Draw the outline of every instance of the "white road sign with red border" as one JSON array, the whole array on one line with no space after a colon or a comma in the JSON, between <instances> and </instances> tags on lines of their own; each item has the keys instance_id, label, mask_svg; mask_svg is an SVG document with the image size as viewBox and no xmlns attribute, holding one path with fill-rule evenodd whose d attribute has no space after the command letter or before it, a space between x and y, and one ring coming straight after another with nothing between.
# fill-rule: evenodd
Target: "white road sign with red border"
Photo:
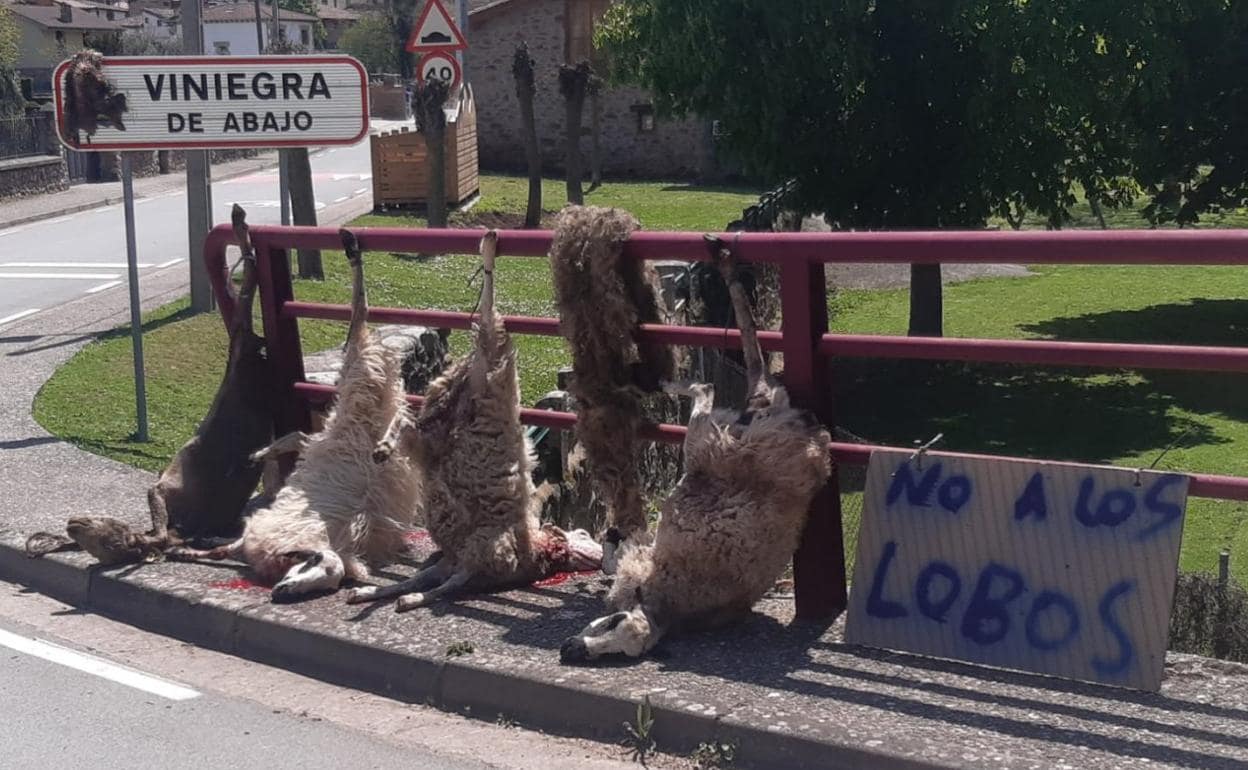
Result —
<instances>
[{"instance_id":1,"label":"white road sign with red border","mask_svg":"<svg viewBox=\"0 0 1248 770\"><path fill-rule=\"evenodd\" d=\"M424 53L436 51L454 51L468 48L468 43L445 7L440 0L429 0L413 27L404 49L409 53Z\"/></svg>"},{"instance_id":2,"label":"white road sign with red border","mask_svg":"<svg viewBox=\"0 0 1248 770\"><path fill-rule=\"evenodd\" d=\"M426 81L432 77L447 81L451 90L458 87L462 80L462 70L454 55L448 52L434 52L424 56L418 64L418 75L421 81Z\"/></svg>"},{"instance_id":3,"label":"white road sign with red border","mask_svg":"<svg viewBox=\"0 0 1248 770\"><path fill-rule=\"evenodd\" d=\"M101 125L93 136L65 136L65 74L71 62L63 62L54 74L57 127L62 142L72 149L86 151L290 147L307 147L356 144L369 133L368 84L366 71L358 61L346 55L241 57L213 56L141 57L104 57L103 76L128 99L123 130Z\"/></svg>"}]
</instances>

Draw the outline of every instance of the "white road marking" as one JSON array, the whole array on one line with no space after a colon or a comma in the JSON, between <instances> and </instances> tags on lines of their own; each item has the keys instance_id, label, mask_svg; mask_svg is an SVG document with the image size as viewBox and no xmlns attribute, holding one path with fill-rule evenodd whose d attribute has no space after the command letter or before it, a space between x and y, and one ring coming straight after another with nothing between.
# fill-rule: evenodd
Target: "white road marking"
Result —
<instances>
[{"instance_id":1,"label":"white road marking","mask_svg":"<svg viewBox=\"0 0 1248 770\"><path fill-rule=\"evenodd\" d=\"M86 291L85 294L93 294L121 285L122 281L120 280L116 280L98 285Z\"/></svg>"},{"instance_id":2,"label":"white road marking","mask_svg":"<svg viewBox=\"0 0 1248 770\"><path fill-rule=\"evenodd\" d=\"M89 268L112 269L125 269L129 264L125 262L5 262L0 264L0 268ZM152 263L137 263L138 268L147 268L152 267Z\"/></svg>"},{"instance_id":3,"label":"white road marking","mask_svg":"<svg viewBox=\"0 0 1248 770\"><path fill-rule=\"evenodd\" d=\"M199 697L200 693L183 685L134 670L88 654L78 652L43 640L26 638L0 629L0 644L16 651L89 674L170 700L181 701Z\"/></svg>"},{"instance_id":4,"label":"white road marking","mask_svg":"<svg viewBox=\"0 0 1248 770\"><path fill-rule=\"evenodd\" d=\"M356 189L352 192L352 196L359 195L368 192L369 188L365 187Z\"/></svg>"},{"instance_id":5,"label":"white road marking","mask_svg":"<svg viewBox=\"0 0 1248 770\"><path fill-rule=\"evenodd\" d=\"M69 220L71 216L67 216L69 215L60 217L41 221L41 224L49 225L62 223Z\"/></svg>"},{"instance_id":6,"label":"white road marking","mask_svg":"<svg viewBox=\"0 0 1248 770\"><path fill-rule=\"evenodd\" d=\"M166 268L176 264L183 261L183 258L175 258L156 265L158 269L162 268Z\"/></svg>"},{"instance_id":7,"label":"white road marking","mask_svg":"<svg viewBox=\"0 0 1248 770\"><path fill-rule=\"evenodd\" d=\"M13 273L0 272L0 279L6 278L11 279L57 279L80 280L111 280L119 278L119 275L110 273Z\"/></svg>"},{"instance_id":8,"label":"white road marking","mask_svg":"<svg viewBox=\"0 0 1248 770\"><path fill-rule=\"evenodd\" d=\"M334 204L340 203L349 199L350 196L341 196L341 197L334 199L333 202Z\"/></svg>"},{"instance_id":9,"label":"white road marking","mask_svg":"<svg viewBox=\"0 0 1248 770\"><path fill-rule=\"evenodd\" d=\"M26 230L29 226L17 226L0 232L0 237L15 234Z\"/></svg>"},{"instance_id":10,"label":"white road marking","mask_svg":"<svg viewBox=\"0 0 1248 770\"><path fill-rule=\"evenodd\" d=\"M114 205L107 205L102 207L91 210L97 212L104 212L109 211L117 207Z\"/></svg>"},{"instance_id":11,"label":"white road marking","mask_svg":"<svg viewBox=\"0 0 1248 770\"><path fill-rule=\"evenodd\" d=\"M0 319L0 326L3 326L9 323L20 319L40 311L40 308L31 308L5 317Z\"/></svg>"},{"instance_id":12,"label":"white road marking","mask_svg":"<svg viewBox=\"0 0 1248 770\"><path fill-rule=\"evenodd\" d=\"M373 176L371 173L365 173L359 175L360 181L366 181L371 180Z\"/></svg>"}]
</instances>

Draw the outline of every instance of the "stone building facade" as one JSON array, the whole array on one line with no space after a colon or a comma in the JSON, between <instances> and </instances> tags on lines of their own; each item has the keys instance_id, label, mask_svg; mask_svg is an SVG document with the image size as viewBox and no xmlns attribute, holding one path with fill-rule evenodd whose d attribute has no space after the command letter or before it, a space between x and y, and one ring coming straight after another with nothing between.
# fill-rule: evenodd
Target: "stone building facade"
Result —
<instances>
[{"instance_id":1,"label":"stone building facade","mask_svg":"<svg viewBox=\"0 0 1248 770\"><path fill-rule=\"evenodd\" d=\"M489 170L523 171L526 167L519 110L511 68L516 45L526 41L535 64L535 110L538 134L545 171L562 171L564 166L565 106L558 84L559 65L594 58L591 41L593 20L610 5L607 0L474 0L469 17L466 77L476 93L481 166ZM718 176L709 120L669 120L655 117L649 94L635 88L608 88L601 94L601 156L604 176L701 179ZM587 176L590 141L590 104L588 98L582 120L583 132L581 146Z\"/></svg>"}]
</instances>

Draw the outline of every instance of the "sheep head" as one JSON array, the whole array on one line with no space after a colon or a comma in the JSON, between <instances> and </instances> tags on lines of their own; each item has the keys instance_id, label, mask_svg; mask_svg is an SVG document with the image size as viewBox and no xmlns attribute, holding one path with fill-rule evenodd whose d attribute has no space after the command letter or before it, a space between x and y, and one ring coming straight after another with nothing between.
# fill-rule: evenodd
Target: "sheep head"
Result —
<instances>
[{"instance_id":1,"label":"sheep head","mask_svg":"<svg viewBox=\"0 0 1248 770\"><path fill-rule=\"evenodd\" d=\"M604 655L622 654L629 657L638 657L651 650L662 636L664 629L641 603L630 609L613 613L593 621L578 634L566 640L560 648L560 659L562 663L588 662Z\"/></svg>"},{"instance_id":2,"label":"sheep head","mask_svg":"<svg viewBox=\"0 0 1248 770\"><path fill-rule=\"evenodd\" d=\"M603 549L588 532L582 529L567 531L546 523L542 528L536 544L545 563L543 571L548 575L563 572L596 570L601 567L603 556Z\"/></svg>"}]
</instances>

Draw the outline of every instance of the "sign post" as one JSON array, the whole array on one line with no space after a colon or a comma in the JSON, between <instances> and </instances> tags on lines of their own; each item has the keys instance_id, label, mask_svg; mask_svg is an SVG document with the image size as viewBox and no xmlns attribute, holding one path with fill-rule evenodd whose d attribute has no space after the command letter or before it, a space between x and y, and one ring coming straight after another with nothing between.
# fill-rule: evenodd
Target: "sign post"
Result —
<instances>
[{"instance_id":1,"label":"sign post","mask_svg":"<svg viewBox=\"0 0 1248 770\"><path fill-rule=\"evenodd\" d=\"M132 164L128 152L179 149L195 151L224 148L283 148L357 144L369 134L367 75L361 64L349 56L225 57L214 56L148 57L103 57L99 72L110 89L125 96L124 129L108 123L88 134L68 132L67 109L66 90L74 60L63 62L54 73L57 133L62 143L76 151L121 152L120 170L123 191L135 382L138 442L149 439L138 274ZM203 244L192 241L190 262L199 262L195 251ZM95 115L81 125L96 125Z\"/></svg>"},{"instance_id":2,"label":"sign post","mask_svg":"<svg viewBox=\"0 0 1248 770\"><path fill-rule=\"evenodd\" d=\"M136 441L145 443L149 440L141 316L138 276L132 167L131 157L123 152L120 161L122 182L127 256L131 330L135 387L137 426Z\"/></svg>"},{"instance_id":3,"label":"sign post","mask_svg":"<svg viewBox=\"0 0 1248 770\"><path fill-rule=\"evenodd\" d=\"M846 627L847 642L1144 690L1158 691L1162 677L1189 480L1184 474L931 453L880 450L873 453L868 469L857 559Z\"/></svg>"}]
</instances>

